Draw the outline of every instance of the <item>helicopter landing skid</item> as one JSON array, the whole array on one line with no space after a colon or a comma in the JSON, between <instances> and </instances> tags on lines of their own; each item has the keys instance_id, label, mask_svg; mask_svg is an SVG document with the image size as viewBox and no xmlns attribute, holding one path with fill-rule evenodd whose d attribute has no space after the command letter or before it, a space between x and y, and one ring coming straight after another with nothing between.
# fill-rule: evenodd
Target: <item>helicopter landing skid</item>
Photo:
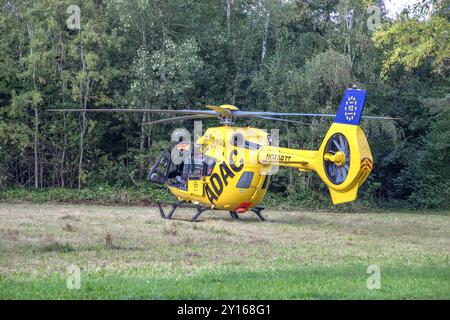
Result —
<instances>
[{"instance_id":1,"label":"helicopter landing skid","mask_svg":"<svg viewBox=\"0 0 450 320\"><path fill-rule=\"evenodd\" d=\"M158 206L160 214L163 219L172 219L172 217L175 211L179 206L188 207L193 207L197 209L197 210L196 214L192 217L191 222L195 222L203 212L209 210L209 208L202 207L198 206L190 206L183 203L185 202L175 202L177 203L173 203L171 208L167 214L164 211L161 205L161 203L158 203ZM261 215L261 211L265 209L264 208L259 206L251 209L250 210L254 212L258 217L260 221L264 221L266 220L262 214ZM238 214L234 211L230 211L230 215L233 220L239 220L240 218Z\"/></svg>"},{"instance_id":2,"label":"helicopter landing skid","mask_svg":"<svg viewBox=\"0 0 450 320\"><path fill-rule=\"evenodd\" d=\"M190 206L183 203L185 202L175 202L177 203L173 203L171 208L167 215L165 213L161 205L161 203L158 203L158 206L160 214L163 219L172 219L172 217L175 211L179 206L188 207L193 207L197 209L197 213L192 217L191 222L195 222L201 214L202 213L210 209L202 207L196 206Z\"/></svg>"},{"instance_id":3,"label":"helicopter landing skid","mask_svg":"<svg viewBox=\"0 0 450 320\"><path fill-rule=\"evenodd\" d=\"M233 220L239 220L240 218L238 214L237 215L236 211L229 211L230 215Z\"/></svg>"},{"instance_id":4,"label":"helicopter landing skid","mask_svg":"<svg viewBox=\"0 0 450 320\"><path fill-rule=\"evenodd\" d=\"M192 217L191 222L195 222L197 219L203 212L208 210L208 208L197 207L197 213Z\"/></svg>"},{"instance_id":5,"label":"helicopter landing skid","mask_svg":"<svg viewBox=\"0 0 450 320\"><path fill-rule=\"evenodd\" d=\"M261 213L262 210L264 210L264 207L256 207L249 210L253 212L259 217L260 221L264 221L266 220L262 214ZM240 218L238 213L235 212L237 211L229 211L230 215L233 220L239 220Z\"/></svg>"},{"instance_id":6,"label":"helicopter landing skid","mask_svg":"<svg viewBox=\"0 0 450 320\"><path fill-rule=\"evenodd\" d=\"M261 213L262 210L264 210L264 207L258 206L256 207L255 207L251 209L250 210L254 212L258 217L261 220L259 221L264 221L266 220L262 214Z\"/></svg>"},{"instance_id":7,"label":"helicopter landing skid","mask_svg":"<svg viewBox=\"0 0 450 320\"><path fill-rule=\"evenodd\" d=\"M163 219L171 219L173 214L178 207L181 203L182 202L177 202L173 204L167 216L162 208L161 203L158 203L158 206L160 214Z\"/></svg>"}]
</instances>

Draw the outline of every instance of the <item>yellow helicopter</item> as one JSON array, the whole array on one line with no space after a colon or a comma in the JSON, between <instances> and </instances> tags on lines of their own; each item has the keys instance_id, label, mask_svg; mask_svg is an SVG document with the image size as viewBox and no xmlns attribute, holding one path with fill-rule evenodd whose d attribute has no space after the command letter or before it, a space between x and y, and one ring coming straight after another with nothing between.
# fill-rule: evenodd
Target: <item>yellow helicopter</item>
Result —
<instances>
[{"instance_id":1,"label":"yellow helicopter","mask_svg":"<svg viewBox=\"0 0 450 320\"><path fill-rule=\"evenodd\" d=\"M172 118L153 121L147 124L153 125L183 120L218 118L221 126L208 128L205 133L192 143L181 137L172 150L165 150L151 168L148 179L154 183L166 185L178 201L173 204L167 215L159 204L160 215L164 218L171 219L178 206L188 204L198 209L191 221L196 221L203 211L216 209L229 211L232 219L238 219L240 214L249 211L254 212L261 221L265 220L261 213L264 208L259 206L267 192L271 177L279 166L288 167L304 171L314 171L328 187L333 204L339 204L356 200L359 188L369 175L373 167L373 158L364 132L359 125L361 118L374 119L399 119L390 117L362 116L367 92L354 87L346 90L336 115L329 114L281 113L274 112L242 111L233 105L207 106L210 110L117 109L55 109L49 111L104 112L146 112L182 115ZM319 150L301 150L281 147L274 145L272 136L265 130L249 127L234 127L234 122L238 119L263 119L273 121L303 122L284 118L297 116L308 117L333 117L334 121L325 136Z\"/></svg>"}]
</instances>

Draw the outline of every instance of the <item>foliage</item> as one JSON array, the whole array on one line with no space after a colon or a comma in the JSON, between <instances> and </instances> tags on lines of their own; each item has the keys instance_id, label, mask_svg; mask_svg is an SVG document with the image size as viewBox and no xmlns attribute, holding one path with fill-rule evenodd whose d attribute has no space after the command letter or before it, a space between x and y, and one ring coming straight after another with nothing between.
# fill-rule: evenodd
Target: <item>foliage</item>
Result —
<instances>
[{"instance_id":1,"label":"foliage","mask_svg":"<svg viewBox=\"0 0 450 320\"><path fill-rule=\"evenodd\" d=\"M151 201L153 188L145 185L146 172L161 150L167 146L171 131L180 124L148 127L143 124L153 119L149 114L116 114L54 114L45 111L51 108L68 107L91 108L138 107L163 109L200 108L206 104L230 103L247 110L323 113L334 113L345 88L355 84L369 91L366 114L401 116L403 120L392 122L363 122L375 161L375 169L361 191L358 207L395 204L415 208L444 208L449 204L448 97L449 25L445 2L433 1L433 10L424 2L393 20L387 18L383 9L380 30L372 31L366 26L368 5L383 2L358 0L322 1L259 1L247 0L233 1L228 16L225 1L194 0L178 1L140 0L78 1L81 11L81 30L72 30L66 27L68 0L5 1L0 13L0 181L2 199L13 198L12 193L27 199L86 201L100 198L104 201L137 203ZM278 206L284 197L290 205L320 209L329 207L326 189L316 176L287 170L282 170L272 180L271 193L265 202ZM317 148L331 122L326 119L313 119L314 126L272 123L255 120L239 124L280 130L281 146L309 149ZM139 191L142 185L151 190L147 198ZM213 121L204 121L203 128L217 124ZM191 129L193 124L185 122L181 125ZM82 187L78 196L72 188ZM97 191L101 186L112 192Z\"/></svg>"},{"instance_id":2,"label":"foliage","mask_svg":"<svg viewBox=\"0 0 450 320\"><path fill-rule=\"evenodd\" d=\"M51 202L56 203L60 202L75 203L89 203L105 205L109 205L113 204L120 205L155 205L159 202L173 202L174 200L165 189L152 186L126 187L114 187L98 185L99 186L79 190L63 188L31 189L19 188L0 189L0 200L12 202L27 202L42 203Z\"/></svg>"},{"instance_id":3,"label":"foliage","mask_svg":"<svg viewBox=\"0 0 450 320\"><path fill-rule=\"evenodd\" d=\"M450 132L449 128L450 116L450 109L448 108L443 112L438 115L436 121L431 126L429 133L420 140L420 149L413 154L415 161L411 164L411 168L405 169L403 180L399 180L398 183L410 183L413 187L413 191L409 199L417 203L423 208L450 208L450 166L447 165L450 163ZM449 103L449 97L445 100Z\"/></svg>"},{"instance_id":4,"label":"foliage","mask_svg":"<svg viewBox=\"0 0 450 320\"><path fill-rule=\"evenodd\" d=\"M398 21L391 25L386 25L384 29L376 32L373 38L374 42L378 47L387 48L386 53L387 56L383 64L382 71L384 76L397 65L404 67L408 71L416 70L422 65L430 62L435 73L442 75L449 71L450 48L449 39L450 22L444 17L434 16L424 22L417 19L410 19Z\"/></svg>"}]
</instances>

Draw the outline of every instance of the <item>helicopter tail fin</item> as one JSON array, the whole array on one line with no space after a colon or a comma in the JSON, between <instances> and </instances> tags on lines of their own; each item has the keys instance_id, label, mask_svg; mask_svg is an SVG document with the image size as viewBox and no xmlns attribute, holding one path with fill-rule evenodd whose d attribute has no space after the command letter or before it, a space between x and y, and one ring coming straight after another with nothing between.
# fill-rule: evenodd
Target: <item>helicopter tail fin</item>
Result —
<instances>
[{"instance_id":1,"label":"helicopter tail fin","mask_svg":"<svg viewBox=\"0 0 450 320\"><path fill-rule=\"evenodd\" d=\"M366 99L367 91L355 89L347 89L345 93L336 116L323 141L319 150L316 155L315 170L326 184L329 188L331 197L334 204L349 202L356 200L358 189L366 179L372 170L373 160L368 142L364 132L359 126Z\"/></svg>"},{"instance_id":2,"label":"helicopter tail fin","mask_svg":"<svg viewBox=\"0 0 450 320\"><path fill-rule=\"evenodd\" d=\"M347 89L345 92L339 108L335 118L334 119L334 123L338 123L352 125L359 125L365 105L366 98L367 94L367 90L353 89Z\"/></svg>"}]
</instances>

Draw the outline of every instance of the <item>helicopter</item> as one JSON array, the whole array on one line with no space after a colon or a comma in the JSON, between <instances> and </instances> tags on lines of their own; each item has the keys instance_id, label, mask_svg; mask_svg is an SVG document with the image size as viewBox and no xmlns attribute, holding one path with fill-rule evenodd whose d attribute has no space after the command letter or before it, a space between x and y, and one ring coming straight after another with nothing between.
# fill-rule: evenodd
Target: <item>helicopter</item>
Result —
<instances>
[{"instance_id":1,"label":"helicopter","mask_svg":"<svg viewBox=\"0 0 450 320\"><path fill-rule=\"evenodd\" d=\"M53 109L48 111L57 112L145 112L176 115L175 117L147 122L148 125L154 125L189 120L218 118L221 126L208 128L205 133L192 143L181 137L172 150L164 150L150 169L148 180L156 184L165 185L177 200L166 215L161 204L158 204L161 217L165 219L171 219L176 209L181 206L192 206L197 210L190 221L195 222L202 213L208 210L228 210L232 219L239 219L239 215L249 211L255 213L261 221L266 220L261 212L265 208L259 205L266 195L271 175L275 174L278 167L287 167L305 172L314 171L328 187L333 205L354 201L357 197L358 190L373 170L373 158L366 136L360 125L361 118L370 119L393 120L400 118L362 115L365 105L367 92L354 86L345 90L342 100L336 114L285 113L260 111L242 111L235 106L226 104L218 106L207 105L208 110L120 109ZM325 117L334 118L318 150L302 150L277 146L273 144L273 138L266 130L250 127L240 127L234 126L236 119L259 119L271 121L281 121L304 124L289 117Z\"/></svg>"}]
</instances>

